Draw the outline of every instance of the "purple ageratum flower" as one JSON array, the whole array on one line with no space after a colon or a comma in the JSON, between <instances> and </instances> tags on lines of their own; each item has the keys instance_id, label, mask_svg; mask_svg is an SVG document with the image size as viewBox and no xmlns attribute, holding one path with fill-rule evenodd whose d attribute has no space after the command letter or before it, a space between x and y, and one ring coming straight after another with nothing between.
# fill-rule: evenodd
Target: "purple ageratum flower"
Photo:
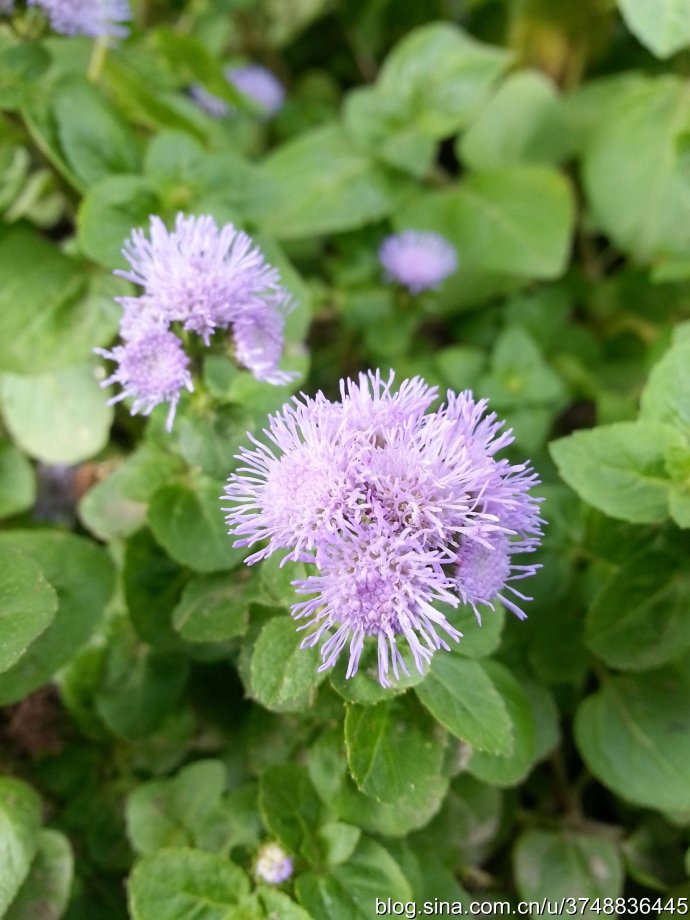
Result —
<instances>
[{"instance_id":1,"label":"purple ageratum flower","mask_svg":"<svg viewBox=\"0 0 690 920\"><path fill-rule=\"evenodd\" d=\"M279 370L278 366L282 352L284 337L284 313L280 304L276 304L268 299L262 302L258 300L238 315L232 323L233 338L235 345L235 355L240 364L249 370L257 380L276 385L284 385L294 378L294 373Z\"/></svg>"},{"instance_id":2,"label":"purple ageratum flower","mask_svg":"<svg viewBox=\"0 0 690 920\"><path fill-rule=\"evenodd\" d=\"M416 294L426 289L434 288L457 270L458 260L455 248L441 235L431 232L408 230L386 237L379 250L379 260L389 280L396 281L408 289L411 293Z\"/></svg>"},{"instance_id":3,"label":"purple ageratum flower","mask_svg":"<svg viewBox=\"0 0 690 920\"><path fill-rule=\"evenodd\" d=\"M279 79L267 68L259 64L253 63L242 66L228 68L225 72L226 78L236 89L249 98L264 110L266 118L276 115L282 108L285 100L285 88Z\"/></svg>"},{"instance_id":4,"label":"purple ageratum flower","mask_svg":"<svg viewBox=\"0 0 690 920\"><path fill-rule=\"evenodd\" d=\"M28 5L40 7L48 17L52 27L57 32L67 35L83 34L94 37L102 36L106 37L121 38L128 34L128 30L122 23L128 22L131 18L130 0L28 0Z\"/></svg>"},{"instance_id":5,"label":"purple ageratum flower","mask_svg":"<svg viewBox=\"0 0 690 920\"><path fill-rule=\"evenodd\" d=\"M518 617L525 614L505 593L524 599L509 583L532 573L536 567L513 565L513 555L535 551L540 535L539 503L529 491L539 481L526 464L514 465L494 455L513 441L493 414L486 414L486 401L476 402L470 393L448 393L446 404L429 412L437 391L419 378L405 380L395 392L393 374L385 381L378 371L341 383L341 402L331 402L323 396L296 398L269 421L264 443L252 437L254 447L242 449L239 466L226 484L227 522L238 547L265 543L247 559L248 565L278 550L286 550L285 562L299 560L315 567L315 573L295 583L298 593L313 596L293 606L291 615L311 631L302 642L303 648L322 642L322 670L332 666L349 641L348 678L356 672L366 636L378 642L380 683L387 687L390 667L396 679L406 668L397 641L406 642L421 674L435 650L448 647L443 635L457 641L461 635L434 605L440 602L453 606L468 604L475 610L500 598Z\"/></svg>"},{"instance_id":6,"label":"purple ageratum flower","mask_svg":"<svg viewBox=\"0 0 690 920\"><path fill-rule=\"evenodd\" d=\"M238 359L261 380L282 384L294 376L277 370L283 343L284 317L290 307L290 295L281 284L278 270L267 263L261 251L247 234L228 224L220 228L211 216L186 216L178 213L173 231L169 231L159 217L150 218L150 240L143 229L134 230L122 251L131 269L115 272L144 289L143 296L118 298L124 309L123 336L137 335L144 328L164 328L175 322L199 335L207 345L216 329L233 328Z\"/></svg>"},{"instance_id":7,"label":"purple ageratum flower","mask_svg":"<svg viewBox=\"0 0 690 920\"><path fill-rule=\"evenodd\" d=\"M286 881L293 873L293 860L282 848L277 842L269 841L261 846L257 854L255 866L255 876L261 881L268 884L278 885Z\"/></svg>"},{"instance_id":8,"label":"purple ageratum flower","mask_svg":"<svg viewBox=\"0 0 690 920\"><path fill-rule=\"evenodd\" d=\"M250 99L260 108L265 119L273 117L282 109L285 99L285 87L271 71L259 64L249 64L243 66L226 68L225 78L239 91ZM189 95L211 118L222 118L228 116L234 110L232 105L199 85L195 84L189 87Z\"/></svg>"},{"instance_id":9,"label":"purple ageratum flower","mask_svg":"<svg viewBox=\"0 0 690 920\"><path fill-rule=\"evenodd\" d=\"M116 362L117 367L114 373L102 383L103 387L117 383L122 387L122 391L109 400L109 406L128 397L133 399L131 414L142 412L147 416L158 404L166 402L170 404L166 427L171 430L178 401L183 389L193 390L191 375L188 369L189 361L178 338L169 330L154 330L140 337L116 346L112 350L96 349L96 353Z\"/></svg>"}]
</instances>

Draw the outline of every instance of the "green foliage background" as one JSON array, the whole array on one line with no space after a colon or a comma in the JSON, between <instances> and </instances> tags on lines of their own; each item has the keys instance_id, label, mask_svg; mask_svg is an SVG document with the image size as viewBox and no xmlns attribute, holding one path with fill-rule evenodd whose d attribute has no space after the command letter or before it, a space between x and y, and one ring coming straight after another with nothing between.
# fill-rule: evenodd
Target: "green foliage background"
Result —
<instances>
[{"instance_id":1,"label":"green foliage background","mask_svg":"<svg viewBox=\"0 0 690 920\"><path fill-rule=\"evenodd\" d=\"M37 12L20 9L0 23L0 915L11 920L266 920L357 920L374 916L374 897L408 901L647 897L661 906L690 894L690 348L690 0L282 0L138 0L131 37L103 57L88 39L53 36ZM124 239L154 212L169 220L180 209L238 223L257 237L300 305L289 318L284 366L301 372L299 388L335 396L339 377L373 366L484 396L516 432L515 457L530 456L544 483L546 533L527 623L490 610L479 629L470 610L456 615L466 639L450 654L438 653L430 673L384 692L368 665L352 680L316 673L317 652L300 650L291 618L292 576L271 560L247 570L226 534L217 498L246 434L286 401L289 390L258 384L220 352L199 359L195 392L183 401L171 436L157 410L148 422L107 408L92 348L113 342L120 314L112 298L130 289L113 275ZM375 254L386 233L408 227L439 231L457 247L461 269L438 290L412 298L384 282ZM261 60L288 85L288 104L267 122L223 78L224 65ZM257 883L253 871L257 847L275 839L294 857L295 875L279 889ZM189 97L196 83L235 106L232 115L212 120Z\"/></svg>"}]
</instances>

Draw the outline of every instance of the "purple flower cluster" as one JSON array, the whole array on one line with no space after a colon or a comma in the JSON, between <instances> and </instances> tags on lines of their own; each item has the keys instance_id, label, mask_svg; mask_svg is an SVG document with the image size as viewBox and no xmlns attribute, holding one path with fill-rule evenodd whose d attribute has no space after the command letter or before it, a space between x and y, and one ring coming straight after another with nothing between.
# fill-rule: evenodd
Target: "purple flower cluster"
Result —
<instances>
[{"instance_id":1,"label":"purple flower cluster","mask_svg":"<svg viewBox=\"0 0 690 920\"><path fill-rule=\"evenodd\" d=\"M296 398L269 421L264 443L250 436L254 447L241 449L239 467L229 478L225 492L227 524L237 546L263 545L246 560L248 565L284 549L285 561L301 561L315 566L315 573L294 582L297 592L309 597L293 606L292 615L307 632L301 647L321 645L322 670L332 667L349 642L348 678L356 673L366 637L374 637L378 645L378 675L382 686L389 686L389 673L409 673L397 639L406 641L417 669L423 674L435 651L462 637L436 605L469 605L480 619L479 607L499 600L521 619L525 616L518 603L528 599L512 585L533 573L537 566L514 564L513 556L534 551L540 540L539 500L529 493L539 480L527 464L514 465L495 455L514 440L494 413L487 414L486 400L475 401L470 392L448 393L445 404L430 412L438 391L419 378L407 379L395 390L393 373L384 380L379 371L341 382L341 401L333 403L323 396Z\"/></svg>"},{"instance_id":2,"label":"purple flower cluster","mask_svg":"<svg viewBox=\"0 0 690 920\"><path fill-rule=\"evenodd\" d=\"M94 37L107 37L120 38L127 35L128 29L122 24L131 20L131 12L129 0L28 0L28 5L40 7L48 17L52 28L57 32L67 35L83 34Z\"/></svg>"},{"instance_id":3,"label":"purple flower cluster","mask_svg":"<svg viewBox=\"0 0 690 920\"><path fill-rule=\"evenodd\" d=\"M269 265L250 237L230 224L219 227L211 216L187 217L180 213L176 218L174 231L170 232L159 217L151 216L149 238L143 229L134 230L122 251L131 268L115 272L143 289L141 296L117 298L124 310L119 331L124 342L110 350L97 349L97 353L116 362L116 370L103 384L119 383L123 389L110 403L129 397L133 399L132 414L150 412L157 404L170 404L167 426L170 431L182 389L192 389L189 359L178 336L171 329L172 325L197 335L207 346L216 330L232 330L236 360L261 381L281 386L294 376L278 369L283 346L284 318L291 301L277 269Z\"/></svg>"},{"instance_id":4,"label":"purple flower cluster","mask_svg":"<svg viewBox=\"0 0 690 920\"><path fill-rule=\"evenodd\" d=\"M411 293L416 294L424 290L434 288L457 270L458 262L456 250L444 237L436 233L411 230L406 230L386 238L379 249L379 260L389 280L395 281L408 289Z\"/></svg>"},{"instance_id":5,"label":"purple flower cluster","mask_svg":"<svg viewBox=\"0 0 690 920\"><path fill-rule=\"evenodd\" d=\"M269 70L261 65L253 63L242 66L227 68L224 73L228 82L257 105L265 119L273 117L282 109L285 99L285 88L278 78ZM190 88L190 95L205 112L214 118L226 117L232 110L231 106L222 99L211 93L202 86L195 85Z\"/></svg>"}]
</instances>

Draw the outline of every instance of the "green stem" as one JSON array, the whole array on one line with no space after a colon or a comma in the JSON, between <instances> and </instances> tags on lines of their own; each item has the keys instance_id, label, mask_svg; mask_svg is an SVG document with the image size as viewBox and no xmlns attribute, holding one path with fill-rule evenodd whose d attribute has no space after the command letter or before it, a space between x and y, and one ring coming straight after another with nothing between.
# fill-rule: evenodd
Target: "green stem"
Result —
<instances>
[{"instance_id":1,"label":"green stem","mask_svg":"<svg viewBox=\"0 0 690 920\"><path fill-rule=\"evenodd\" d=\"M95 85L99 82L107 56L108 50L108 40L105 36L100 36L95 40L87 71L87 79Z\"/></svg>"}]
</instances>

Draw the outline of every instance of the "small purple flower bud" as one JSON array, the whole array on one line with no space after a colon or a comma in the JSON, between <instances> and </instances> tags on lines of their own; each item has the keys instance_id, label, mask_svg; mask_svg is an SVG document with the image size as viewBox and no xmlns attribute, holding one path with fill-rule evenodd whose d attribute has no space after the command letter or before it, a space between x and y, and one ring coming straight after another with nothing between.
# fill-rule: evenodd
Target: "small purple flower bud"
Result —
<instances>
[{"instance_id":1,"label":"small purple flower bud","mask_svg":"<svg viewBox=\"0 0 690 920\"><path fill-rule=\"evenodd\" d=\"M265 111L265 117L269 118L277 114L283 108L285 97L285 88L278 78L268 69L260 64L252 63L243 66L228 68L225 73L228 80L238 90L253 101Z\"/></svg>"},{"instance_id":2,"label":"small purple flower bud","mask_svg":"<svg viewBox=\"0 0 690 920\"><path fill-rule=\"evenodd\" d=\"M258 880L273 885L278 885L286 881L293 873L293 860L282 848L277 842L267 842L259 848L255 865L255 874Z\"/></svg>"},{"instance_id":3,"label":"small purple flower bud","mask_svg":"<svg viewBox=\"0 0 690 920\"><path fill-rule=\"evenodd\" d=\"M455 248L441 235L431 232L408 230L388 237L383 241L379 251L379 260L385 271L387 279L398 282L412 293L417 294L423 290L435 288L458 269L458 260Z\"/></svg>"},{"instance_id":4,"label":"small purple flower bud","mask_svg":"<svg viewBox=\"0 0 690 920\"><path fill-rule=\"evenodd\" d=\"M282 109L285 99L285 87L271 71L259 64L249 64L242 66L226 68L224 72L227 81L259 107L265 120L272 118ZM213 118L223 118L235 111L234 107L223 99L210 92L204 87L198 84L194 84L189 87L189 94L201 109Z\"/></svg>"}]
</instances>

